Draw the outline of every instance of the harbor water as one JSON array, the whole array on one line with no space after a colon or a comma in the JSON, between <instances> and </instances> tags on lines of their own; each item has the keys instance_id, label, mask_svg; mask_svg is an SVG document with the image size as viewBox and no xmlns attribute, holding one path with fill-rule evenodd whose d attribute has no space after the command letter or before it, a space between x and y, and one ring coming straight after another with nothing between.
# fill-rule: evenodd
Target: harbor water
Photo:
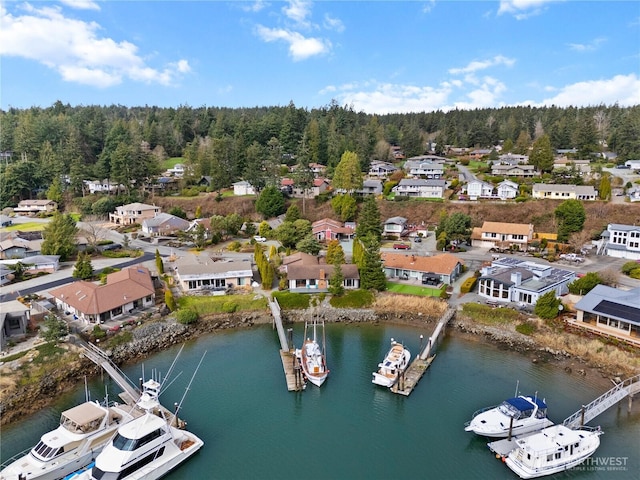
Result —
<instances>
[{"instance_id":1,"label":"harbor water","mask_svg":"<svg viewBox=\"0 0 640 480\"><path fill-rule=\"evenodd\" d=\"M351 325L334 324L326 326L327 362L331 372L322 389L309 384L304 392L287 392L276 333L270 326L209 334L186 344L160 401L169 409L182 399L192 374L205 351L205 358L183 402L180 416L188 422L187 428L205 440L205 447L194 457L164 478L171 479L279 479L302 475L306 480L420 478L447 479L506 479L517 478L486 446L487 440L463 431L463 424L470 419L473 412L513 396L519 381L519 394L536 394L547 401L550 420L559 422L606 391L600 378L568 373L554 364L534 363L523 355L448 334L436 348L437 358L409 397L396 395L371 383L371 374L387 352L391 337L406 344L414 356L421 346L420 334L426 339L432 331L393 325ZM576 479L636 479L640 468L640 399L636 399L629 414L626 399L589 423L604 430L599 449L585 465L549 478ZM36 443L42 433L55 427L61 411L84 400L84 385L79 385L77 390L61 397L53 406L1 430L1 456L3 460ZM180 347L173 347L123 369L130 379L137 381L144 367L145 375L166 374ZM104 398L106 388L112 401L120 391L108 378L91 381L92 399ZM301 345L303 324L294 325L294 343Z\"/></svg>"}]
</instances>

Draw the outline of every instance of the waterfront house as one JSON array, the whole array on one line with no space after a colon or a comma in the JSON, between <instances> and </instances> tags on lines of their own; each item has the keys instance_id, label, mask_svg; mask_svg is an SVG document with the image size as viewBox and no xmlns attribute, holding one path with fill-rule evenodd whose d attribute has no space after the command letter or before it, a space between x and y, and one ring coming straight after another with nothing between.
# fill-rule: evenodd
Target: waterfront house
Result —
<instances>
[{"instance_id":1,"label":"waterfront house","mask_svg":"<svg viewBox=\"0 0 640 480\"><path fill-rule=\"evenodd\" d=\"M395 279L416 281L423 284L438 285L444 283L450 285L460 276L463 270L463 261L449 253L445 253L433 256L419 256L411 254L395 253L382 253L381 256L386 277L391 280Z\"/></svg>"},{"instance_id":2,"label":"waterfront house","mask_svg":"<svg viewBox=\"0 0 640 480\"><path fill-rule=\"evenodd\" d=\"M173 235L179 232L187 231L191 225L189 221L168 213L158 213L155 217L144 219L141 228L143 233L152 236L162 236Z\"/></svg>"},{"instance_id":3,"label":"waterfront house","mask_svg":"<svg viewBox=\"0 0 640 480\"><path fill-rule=\"evenodd\" d=\"M403 178L392 190L397 196L405 196L417 198L443 198L446 187L446 182L443 180L422 179L422 178L415 179L407 178Z\"/></svg>"},{"instance_id":4,"label":"waterfront house","mask_svg":"<svg viewBox=\"0 0 640 480\"><path fill-rule=\"evenodd\" d=\"M30 319L30 308L17 300L2 302L2 307L0 310L0 350L5 350L12 337L22 337L27 333L27 329Z\"/></svg>"},{"instance_id":5,"label":"waterfront house","mask_svg":"<svg viewBox=\"0 0 640 480\"><path fill-rule=\"evenodd\" d=\"M493 248L501 250L517 248L519 250L526 251L533 238L533 224L521 224L501 222L490 222L484 221L482 227L474 227L471 236L472 242L472 246L483 248Z\"/></svg>"},{"instance_id":6,"label":"waterfront house","mask_svg":"<svg viewBox=\"0 0 640 480\"><path fill-rule=\"evenodd\" d=\"M490 300L502 302L516 302L529 306L534 306L540 297L550 291L554 291L557 297L568 293L568 284L574 281L576 277L575 272L556 268L546 265L525 261L512 257L493 260L491 266L483 267L478 282L478 294L482 297Z\"/></svg>"},{"instance_id":7,"label":"waterfront house","mask_svg":"<svg viewBox=\"0 0 640 480\"><path fill-rule=\"evenodd\" d=\"M53 289L49 293L55 300L56 305L61 311L66 312L87 323L102 323L130 313L134 311L154 306L155 302L155 288L149 271L146 267L134 266L107 275L105 285L86 281L78 281Z\"/></svg>"},{"instance_id":8,"label":"waterfront house","mask_svg":"<svg viewBox=\"0 0 640 480\"><path fill-rule=\"evenodd\" d=\"M297 293L316 293L327 292L329 287L329 281L334 271L334 266L325 263L324 257L318 257L308 254L300 253L284 258L280 271L286 274L289 291ZM360 281L358 269L355 264L342 264L341 267L343 278L343 287L346 289L358 289L360 285Z\"/></svg>"},{"instance_id":9,"label":"waterfront house","mask_svg":"<svg viewBox=\"0 0 640 480\"><path fill-rule=\"evenodd\" d=\"M214 294L224 294L227 289L237 287L250 287L253 280L252 264L248 261L231 261L215 260L204 254L200 255L190 254L177 259L174 264L174 268L177 280L183 291L190 292L201 290L210 291Z\"/></svg>"},{"instance_id":10,"label":"waterfront house","mask_svg":"<svg viewBox=\"0 0 640 480\"><path fill-rule=\"evenodd\" d=\"M547 184L537 183L533 185L532 192L532 197L538 199L558 199L565 200L569 199L586 200L592 201L597 199L598 193L593 186L589 185L557 184Z\"/></svg>"},{"instance_id":11,"label":"waterfront house","mask_svg":"<svg viewBox=\"0 0 640 480\"><path fill-rule=\"evenodd\" d=\"M597 247L597 253L617 258L621 258L631 260L640 260L640 226L619 224L608 224L607 229L602 232L600 240L595 242Z\"/></svg>"},{"instance_id":12,"label":"waterfront house","mask_svg":"<svg viewBox=\"0 0 640 480\"><path fill-rule=\"evenodd\" d=\"M43 214L48 214L52 213L56 211L58 206L56 202L51 200L23 200L18 203L18 206L14 208L14 213L22 213L30 215Z\"/></svg>"},{"instance_id":13,"label":"waterfront house","mask_svg":"<svg viewBox=\"0 0 640 480\"><path fill-rule=\"evenodd\" d=\"M153 218L154 217L161 212L160 207L137 202L116 207L115 213L109 213L110 222L119 225L129 225L139 223L141 224L145 219Z\"/></svg>"},{"instance_id":14,"label":"waterfront house","mask_svg":"<svg viewBox=\"0 0 640 480\"><path fill-rule=\"evenodd\" d=\"M575 320L569 319L568 324L600 335L621 340L640 346L640 287L629 290L624 290L603 285L597 285L575 304L576 316Z\"/></svg>"}]
</instances>

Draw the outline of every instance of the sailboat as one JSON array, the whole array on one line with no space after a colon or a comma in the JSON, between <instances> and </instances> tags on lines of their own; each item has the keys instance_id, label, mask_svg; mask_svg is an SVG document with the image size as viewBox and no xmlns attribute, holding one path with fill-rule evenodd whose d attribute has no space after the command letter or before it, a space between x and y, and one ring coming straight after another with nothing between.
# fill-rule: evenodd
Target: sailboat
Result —
<instances>
[{"instance_id":1,"label":"sailboat","mask_svg":"<svg viewBox=\"0 0 640 480\"><path fill-rule=\"evenodd\" d=\"M323 342L322 349L317 339L317 333L318 323L316 318L314 317L312 326L313 336L312 338L307 337L308 324L305 320L304 341L301 349L296 350L296 354L299 360L305 376L310 382L319 387L324 383L328 376L329 371L326 365L325 346L324 321L321 323L322 328Z\"/></svg>"}]
</instances>

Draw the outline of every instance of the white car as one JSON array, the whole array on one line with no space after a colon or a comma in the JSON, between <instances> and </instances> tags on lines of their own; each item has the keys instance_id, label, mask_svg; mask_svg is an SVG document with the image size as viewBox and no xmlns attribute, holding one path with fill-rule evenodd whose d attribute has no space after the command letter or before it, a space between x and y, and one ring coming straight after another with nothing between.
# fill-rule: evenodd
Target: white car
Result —
<instances>
[{"instance_id":1,"label":"white car","mask_svg":"<svg viewBox=\"0 0 640 480\"><path fill-rule=\"evenodd\" d=\"M253 237L256 242L261 242L259 243L266 242L266 238L261 236L255 236Z\"/></svg>"}]
</instances>

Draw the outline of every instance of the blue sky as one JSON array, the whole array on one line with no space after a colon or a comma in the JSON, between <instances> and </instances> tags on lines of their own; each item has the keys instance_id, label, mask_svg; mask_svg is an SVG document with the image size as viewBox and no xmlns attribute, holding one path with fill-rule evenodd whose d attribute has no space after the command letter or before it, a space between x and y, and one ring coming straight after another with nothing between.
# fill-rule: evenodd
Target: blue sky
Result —
<instances>
[{"instance_id":1,"label":"blue sky","mask_svg":"<svg viewBox=\"0 0 640 480\"><path fill-rule=\"evenodd\" d=\"M74 105L111 105L176 107L180 105L238 107L287 105L292 100L297 107L315 108L328 105L332 100L368 113L394 113L525 105L589 106L598 104L627 106L640 104L640 1L497 0L493 1L340 1L321 0L259 1L116 1L72 0L23 2L3 0L0 4L0 108L48 107L57 100Z\"/></svg>"}]
</instances>

